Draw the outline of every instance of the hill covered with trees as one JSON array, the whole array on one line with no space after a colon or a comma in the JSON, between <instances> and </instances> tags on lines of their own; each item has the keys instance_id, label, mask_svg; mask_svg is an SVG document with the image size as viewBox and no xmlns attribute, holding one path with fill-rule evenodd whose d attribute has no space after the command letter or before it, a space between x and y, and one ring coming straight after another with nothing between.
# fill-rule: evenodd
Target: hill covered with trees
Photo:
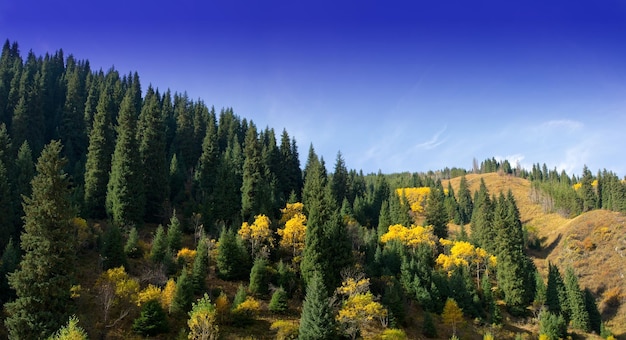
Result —
<instances>
[{"instance_id":1,"label":"hill covered with trees","mask_svg":"<svg viewBox=\"0 0 626 340\"><path fill-rule=\"evenodd\" d=\"M626 185L614 174L604 170L595 176L586 168L580 178L535 165L531 171L490 158L468 170L455 168L425 173L369 174L349 169L339 152L331 170L311 145L302 167L297 142L285 129L279 134L236 115L231 107L218 110L183 94L142 87L138 73L92 70L88 61L76 60L60 51L43 57L28 53L24 60L16 43L5 42L0 59L0 269L1 336L15 339L68 338L139 338L146 337L203 339L272 338L286 339L521 338L559 338L571 334L610 337L609 326L621 334L623 284L618 277L601 287L592 283L599 275L569 255L574 250L581 256L607 256L606 262L619 263L614 254L598 251L623 241L623 214L626 209ZM576 220L587 221L588 230L571 233ZM591 216L616 211L599 226Z\"/></svg>"}]
</instances>

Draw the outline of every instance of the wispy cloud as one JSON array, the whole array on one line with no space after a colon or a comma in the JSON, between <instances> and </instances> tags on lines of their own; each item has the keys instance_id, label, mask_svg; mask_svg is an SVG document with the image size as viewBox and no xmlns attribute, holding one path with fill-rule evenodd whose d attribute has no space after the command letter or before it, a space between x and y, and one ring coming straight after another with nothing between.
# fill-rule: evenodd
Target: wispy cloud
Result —
<instances>
[{"instance_id":1,"label":"wispy cloud","mask_svg":"<svg viewBox=\"0 0 626 340\"><path fill-rule=\"evenodd\" d=\"M565 130L569 132L573 132L581 129L585 126L583 123L578 121L566 119L561 119L559 120L553 120L547 121L543 123L539 126L539 129L560 130Z\"/></svg>"},{"instance_id":2,"label":"wispy cloud","mask_svg":"<svg viewBox=\"0 0 626 340\"><path fill-rule=\"evenodd\" d=\"M447 127L448 126L444 126L444 128L436 133L430 140L417 144L414 147L415 150L430 150L435 148L439 146L447 141L447 137L442 139L440 138L442 134L446 131Z\"/></svg>"}]
</instances>

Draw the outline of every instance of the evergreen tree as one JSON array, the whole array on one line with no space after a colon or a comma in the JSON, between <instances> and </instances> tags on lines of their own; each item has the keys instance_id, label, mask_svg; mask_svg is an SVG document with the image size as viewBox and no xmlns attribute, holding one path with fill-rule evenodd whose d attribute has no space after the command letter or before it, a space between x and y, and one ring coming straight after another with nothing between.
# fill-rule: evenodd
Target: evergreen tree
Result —
<instances>
[{"instance_id":1,"label":"evergreen tree","mask_svg":"<svg viewBox=\"0 0 626 340\"><path fill-rule=\"evenodd\" d=\"M567 323L563 316L549 311L544 311L539 315L540 325L539 334L546 335L549 340L557 340L565 337L567 329Z\"/></svg>"},{"instance_id":2,"label":"evergreen tree","mask_svg":"<svg viewBox=\"0 0 626 340\"><path fill-rule=\"evenodd\" d=\"M8 172L2 159L0 159L0 210L3 213L0 213L0 247L3 248L10 239L17 236L14 223L14 214L13 210L14 206L10 185ZM4 277L0 277L0 281L4 281Z\"/></svg>"},{"instance_id":3,"label":"evergreen tree","mask_svg":"<svg viewBox=\"0 0 626 340\"><path fill-rule=\"evenodd\" d=\"M14 192L13 201L14 205L13 209L15 222L17 221L18 228L16 228L16 238L18 237L21 230L21 222L24 215L24 211L22 203L22 197L25 196L27 197L31 195L32 185L31 187L31 182L35 174L35 167L32 156L31 150L27 141L23 142L18 151L17 158L15 164L12 183Z\"/></svg>"},{"instance_id":4,"label":"evergreen tree","mask_svg":"<svg viewBox=\"0 0 626 340\"><path fill-rule=\"evenodd\" d=\"M105 270L122 266L127 267L126 256L125 256L123 240L121 232L117 225L114 224L108 228L103 237L101 251L103 269Z\"/></svg>"},{"instance_id":5,"label":"evergreen tree","mask_svg":"<svg viewBox=\"0 0 626 340\"><path fill-rule=\"evenodd\" d=\"M311 277L307 286L305 299L303 304L299 330L299 339L303 340L312 339L318 340L321 339L335 339L336 335L335 326L335 321L327 292L321 274L315 272Z\"/></svg>"},{"instance_id":6,"label":"evergreen tree","mask_svg":"<svg viewBox=\"0 0 626 340\"><path fill-rule=\"evenodd\" d=\"M219 239L218 254L216 259L216 263L219 277L226 280L244 279L249 273L248 254L244 245L238 242L236 234L231 230L222 229Z\"/></svg>"},{"instance_id":7,"label":"evergreen tree","mask_svg":"<svg viewBox=\"0 0 626 340\"><path fill-rule=\"evenodd\" d=\"M163 212L163 205L169 196L169 182L166 146L166 128L158 93L154 92L153 88L149 85L139 119L137 133L137 138L139 149L144 186L145 202L145 217L147 222L159 222Z\"/></svg>"},{"instance_id":8,"label":"evergreen tree","mask_svg":"<svg viewBox=\"0 0 626 340\"><path fill-rule=\"evenodd\" d=\"M10 238L7 243L0 259L0 305L12 300L15 298L15 291L10 288L8 280L8 274L14 272L18 267L20 260L20 256L18 248L14 245L12 237Z\"/></svg>"},{"instance_id":9,"label":"evergreen tree","mask_svg":"<svg viewBox=\"0 0 626 340\"><path fill-rule=\"evenodd\" d=\"M344 160L340 151L337 154L335 166L330 185L333 196L338 205L343 202L343 199L347 197L349 189L348 184L349 177L347 168L346 168Z\"/></svg>"},{"instance_id":10,"label":"evergreen tree","mask_svg":"<svg viewBox=\"0 0 626 340\"><path fill-rule=\"evenodd\" d=\"M138 232L136 227L132 227L129 233L129 235L124 247L124 252L128 257L132 258L136 258L140 256L141 254L141 249L140 249L138 244L139 240Z\"/></svg>"},{"instance_id":11,"label":"evergreen tree","mask_svg":"<svg viewBox=\"0 0 626 340\"><path fill-rule=\"evenodd\" d=\"M132 328L134 332L143 336L150 337L167 332L169 328L167 320L167 316L159 301L155 300L150 300L143 305L140 316L133 321Z\"/></svg>"},{"instance_id":12,"label":"evergreen tree","mask_svg":"<svg viewBox=\"0 0 626 340\"><path fill-rule=\"evenodd\" d=\"M433 232L437 238L447 238L448 234L448 217L444 205L444 196L443 189L439 181L436 186L431 188L427 201L425 209L425 221L426 225L431 225L433 228Z\"/></svg>"},{"instance_id":13,"label":"evergreen tree","mask_svg":"<svg viewBox=\"0 0 626 340\"><path fill-rule=\"evenodd\" d=\"M170 313L174 314L178 314L185 313L189 310L193 301L193 292L194 290L192 281L188 274L186 269L183 269L182 273L178 278L176 284L176 289L170 307Z\"/></svg>"},{"instance_id":14,"label":"evergreen tree","mask_svg":"<svg viewBox=\"0 0 626 340\"><path fill-rule=\"evenodd\" d=\"M158 263L162 263L168 251L167 241L167 237L162 225L159 225L156 230L155 235L153 240L150 254L150 258L153 262Z\"/></svg>"},{"instance_id":15,"label":"evergreen tree","mask_svg":"<svg viewBox=\"0 0 626 340\"><path fill-rule=\"evenodd\" d=\"M425 312L424 315L424 322L422 332L422 334L428 338L436 338L437 336L437 330L434 324L431 313L429 312Z\"/></svg>"},{"instance_id":16,"label":"evergreen tree","mask_svg":"<svg viewBox=\"0 0 626 340\"><path fill-rule=\"evenodd\" d=\"M208 240L204 237L199 240L198 245L196 251L196 256L192 268L192 279L194 287L194 292L199 293L203 291L206 287L205 279L209 269L209 257Z\"/></svg>"},{"instance_id":17,"label":"evergreen tree","mask_svg":"<svg viewBox=\"0 0 626 340\"><path fill-rule=\"evenodd\" d=\"M379 214L378 225L378 236L380 239L380 236L387 232L390 225L392 225L389 202L388 200L385 200L381 206L381 209Z\"/></svg>"},{"instance_id":18,"label":"evergreen tree","mask_svg":"<svg viewBox=\"0 0 626 340\"><path fill-rule=\"evenodd\" d=\"M167 244L169 251L176 252L181 249L182 239L182 230L180 222L176 214L176 211L174 210L170 219L170 224L168 225L167 236Z\"/></svg>"},{"instance_id":19,"label":"evergreen tree","mask_svg":"<svg viewBox=\"0 0 626 340\"><path fill-rule=\"evenodd\" d=\"M87 146L87 136L85 132L85 123L84 118L86 95L86 73L81 65L77 65L75 61L71 55L67 61L67 70L66 74L67 80L67 89L65 103L63 107L59 129L59 135L64 146L64 151L67 156L70 166L74 164L84 156Z\"/></svg>"},{"instance_id":20,"label":"evergreen tree","mask_svg":"<svg viewBox=\"0 0 626 340\"><path fill-rule=\"evenodd\" d=\"M406 197L401 197L395 192L391 192L389 196L389 208L391 221L390 225L395 224L399 224L408 227L411 223L409 213L409 208L407 202Z\"/></svg>"},{"instance_id":21,"label":"evergreen tree","mask_svg":"<svg viewBox=\"0 0 626 340\"><path fill-rule=\"evenodd\" d=\"M253 266L250 273L249 286L249 290L251 294L264 296L268 293L269 283L269 274L267 270L267 260L261 257L257 257L254 262Z\"/></svg>"},{"instance_id":22,"label":"evergreen tree","mask_svg":"<svg viewBox=\"0 0 626 340\"><path fill-rule=\"evenodd\" d=\"M71 220L75 215L69 200L69 179L63 170L67 160L60 157L62 147L60 142L54 140L43 149L36 166L37 173L32 182L32 195L24 199L24 232L21 238L21 248L25 252L18 269L9 276L10 286L16 291L17 299L5 305L8 315L5 324L12 338L44 338L63 325L69 316L70 287L73 281L73 273L76 261L76 230Z\"/></svg>"},{"instance_id":23,"label":"evergreen tree","mask_svg":"<svg viewBox=\"0 0 626 340\"><path fill-rule=\"evenodd\" d=\"M471 220L473 209L473 204L471 194L469 190L467 181L465 176L462 176L460 182L459 190L458 194L458 198L459 224L468 224Z\"/></svg>"},{"instance_id":24,"label":"evergreen tree","mask_svg":"<svg viewBox=\"0 0 626 340\"><path fill-rule=\"evenodd\" d=\"M202 152L199 159L195 177L197 185L197 198L202 207L205 224L212 225L212 219L214 219L216 201L217 201L216 191L218 179L217 175L220 168L220 153L217 132L217 126L215 120L215 115L210 115L207 128L202 145Z\"/></svg>"},{"instance_id":25,"label":"evergreen tree","mask_svg":"<svg viewBox=\"0 0 626 340\"><path fill-rule=\"evenodd\" d=\"M109 81L100 95L89 138L89 142L87 156L85 173L84 204L85 210L89 217L102 218L106 217L105 202L107 191L107 185L109 181L109 172L111 168L111 158L114 140L113 136L112 119L116 107L113 96L114 84Z\"/></svg>"},{"instance_id":26,"label":"evergreen tree","mask_svg":"<svg viewBox=\"0 0 626 340\"><path fill-rule=\"evenodd\" d=\"M270 302L268 307L271 312L281 314L288 310L288 298L287 294L283 288L279 287L272 295Z\"/></svg>"},{"instance_id":27,"label":"evergreen tree","mask_svg":"<svg viewBox=\"0 0 626 340\"><path fill-rule=\"evenodd\" d=\"M32 51L30 51L23 69L19 83L19 88L17 96L18 100L14 110L11 127L12 131L13 142L17 145L21 145L24 141L28 141L35 154L39 153L43 147L45 135L45 120L42 105L42 89L40 86L42 58L37 58Z\"/></svg>"},{"instance_id":28,"label":"evergreen tree","mask_svg":"<svg viewBox=\"0 0 626 340\"><path fill-rule=\"evenodd\" d=\"M549 312L557 315L562 314L566 321L568 321L570 316L566 288L561 275L557 267L549 262L548 267L548 280L546 290L546 304Z\"/></svg>"},{"instance_id":29,"label":"evergreen tree","mask_svg":"<svg viewBox=\"0 0 626 340\"><path fill-rule=\"evenodd\" d=\"M590 326L591 331L597 334L601 334L601 330L602 322L601 315L596 304L595 298L589 289L585 288L584 292L585 302L586 309L589 316Z\"/></svg>"},{"instance_id":30,"label":"evergreen tree","mask_svg":"<svg viewBox=\"0 0 626 340\"><path fill-rule=\"evenodd\" d=\"M247 132L245 141L244 154L245 158L243 168L243 180L241 190L241 214L243 221L248 221L254 216L261 213L267 213L261 211L262 184L263 178L262 179L263 170L261 160L261 152L255 125L252 123Z\"/></svg>"},{"instance_id":31,"label":"evergreen tree","mask_svg":"<svg viewBox=\"0 0 626 340\"><path fill-rule=\"evenodd\" d=\"M474 195L472 215L471 220L471 236L473 243L491 253L494 253L493 241L495 238L495 233L491 227L492 213L492 204L487 187L483 179L481 178L479 190Z\"/></svg>"},{"instance_id":32,"label":"evergreen tree","mask_svg":"<svg viewBox=\"0 0 626 340\"><path fill-rule=\"evenodd\" d=\"M585 300L584 292L580 290L578 283L578 279L572 268L568 266L565 276L565 286L570 309L571 309L571 323L573 327L587 332L591 332L590 316L587 310Z\"/></svg>"},{"instance_id":33,"label":"evergreen tree","mask_svg":"<svg viewBox=\"0 0 626 340\"><path fill-rule=\"evenodd\" d=\"M106 201L107 212L112 215L114 223L120 226L130 225L143 223L144 208L143 181L138 145L136 139L136 122L137 114L132 87L127 92L122 103L118 117L117 140L112 158L110 178L108 183Z\"/></svg>"}]
</instances>

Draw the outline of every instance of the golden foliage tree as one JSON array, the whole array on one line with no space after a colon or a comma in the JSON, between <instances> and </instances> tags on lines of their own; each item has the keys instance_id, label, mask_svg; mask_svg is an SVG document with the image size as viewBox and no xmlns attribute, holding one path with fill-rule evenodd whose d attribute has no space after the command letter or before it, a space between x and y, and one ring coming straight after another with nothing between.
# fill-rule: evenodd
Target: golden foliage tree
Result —
<instances>
[{"instance_id":1,"label":"golden foliage tree","mask_svg":"<svg viewBox=\"0 0 626 340\"><path fill-rule=\"evenodd\" d=\"M190 329L188 336L188 339L199 340L210 340L217 339L219 334L219 328L217 322L217 311L215 307L211 302L206 292L203 297L198 300L197 302L192 304L192 309L189 313L189 317L187 324Z\"/></svg>"},{"instance_id":2,"label":"golden foliage tree","mask_svg":"<svg viewBox=\"0 0 626 340\"><path fill-rule=\"evenodd\" d=\"M403 244L414 249L420 244L425 243L431 246L435 246L435 239L432 227L425 227L412 225L412 226L408 228L398 224L389 226L388 232L382 235L380 239L382 243L386 243L392 240L399 240Z\"/></svg>"},{"instance_id":3,"label":"golden foliage tree","mask_svg":"<svg viewBox=\"0 0 626 340\"><path fill-rule=\"evenodd\" d=\"M278 233L281 238L279 245L284 248L292 250L292 255L296 262L304 249L306 232L306 227L307 217L301 212L297 212L292 215L290 219L285 222L285 227L277 230Z\"/></svg>"},{"instance_id":4,"label":"golden foliage tree","mask_svg":"<svg viewBox=\"0 0 626 340\"><path fill-rule=\"evenodd\" d=\"M176 283L174 279L170 278L167 282L162 292L160 301L162 306L164 310L168 311L169 310L176 291Z\"/></svg>"},{"instance_id":5,"label":"golden foliage tree","mask_svg":"<svg viewBox=\"0 0 626 340\"><path fill-rule=\"evenodd\" d=\"M412 188L400 188L396 189L396 192L401 199L404 197L408 202L411 210L414 214L419 215L423 214L426 203L427 198L430 193L430 187L414 187Z\"/></svg>"},{"instance_id":6,"label":"golden foliage tree","mask_svg":"<svg viewBox=\"0 0 626 340\"><path fill-rule=\"evenodd\" d=\"M452 298L448 298L445 303L443 311L441 315L443 320L444 324L448 326L451 326L453 330L453 334L456 335L456 327L463 322L463 314L456 301Z\"/></svg>"},{"instance_id":7,"label":"golden foliage tree","mask_svg":"<svg viewBox=\"0 0 626 340\"><path fill-rule=\"evenodd\" d=\"M162 295L162 289L158 287L151 284L149 284L149 285L138 293L137 304L139 306L143 305L142 304L152 300L161 301Z\"/></svg>"},{"instance_id":8,"label":"golden foliage tree","mask_svg":"<svg viewBox=\"0 0 626 340\"><path fill-rule=\"evenodd\" d=\"M242 239L250 244L252 256L253 258L257 254L261 247L261 246L266 245L273 248L273 231L270 229L271 221L266 215L262 214L260 215L256 215L254 223L250 225L246 222L244 222L238 232Z\"/></svg>"},{"instance_id":9,"label":"golden foliage tree","mask_svg":"<svg viewBox=\"0 0 626 340\"><path fill-rule=\"evenodd\" d=\"M368 332L371 332L374 327L375 322L386 318L387 314L387 310L379 303L375 301L372 293L368 291L365 293L357 293L347 298L344 302L336 317L336 319L342 326L346 334L347 334L354 340L359 333L363 335Z\"/></svg>"},{"instance_id":10,"label":"golden foliage tree","mask_svg":"<svg viewBox=\"0 0 626 340\"><path fill-rule=\"evenodd\" d=\"M128 275L125 271L124 267L116 267L108 270L100 275L96 283L96 287L99 293L99 300L103 307L104 319L104 323L107 324L110 311L116 306L119 310L119 317L111 324L106 327L111 327L128 315L133 307L138 301L139 285L138 281Z\"/></svg>"},{"instance_id":11,"label":"golden foliage tree","mask_svg":"<svg viewBox=\"0 0 626 340\"><path fill-rule=\"evenodd\" d=\"M487 251L479 247L476 247L470 243L465 241L452 241L444 239L440 239L440 244L446 249L445 253L440 254L436 260L436 264L449 273L456 267L465 267L471 270L469 272L476 274L477 285L480 285L481 273L489 274L489 270L495 268L497 263L496 257L487 253Z\"/></svg>"}]
</instances>

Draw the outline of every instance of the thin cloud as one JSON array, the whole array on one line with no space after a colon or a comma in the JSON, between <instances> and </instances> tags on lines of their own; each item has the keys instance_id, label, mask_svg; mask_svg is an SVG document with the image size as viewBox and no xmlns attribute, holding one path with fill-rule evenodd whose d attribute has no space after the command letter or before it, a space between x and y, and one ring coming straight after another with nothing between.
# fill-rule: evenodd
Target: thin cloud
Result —
<instances>
[{"instance_id":1,"label":"thin cloud","mask_svg":"<svg viewBox=\"0 0 626 340\"><path fill-rule=\"evenodd\" d=\"M581 129L585 126L583 123L578 121L566 119L562 119L560 120L551 120L543 123L538 127L541 129L557 129L559 130L564 129L570 132L576 131Z\"/></svg>"},{"instance_id":2,"label":"thin cloud","mask_svg":"<svg viewBox=\"0 0 626 340\"><path fill-rule=\"evenodd\" d=\"M414 149L423 150L430 150L435 148L439 146L447 141L447 138L441 139L440 138L441 135L446 131L447 127L445 125L444 128L438 132L429 140L425 142L418 144L414 146Z\"/></svg>"}]
</instances>

